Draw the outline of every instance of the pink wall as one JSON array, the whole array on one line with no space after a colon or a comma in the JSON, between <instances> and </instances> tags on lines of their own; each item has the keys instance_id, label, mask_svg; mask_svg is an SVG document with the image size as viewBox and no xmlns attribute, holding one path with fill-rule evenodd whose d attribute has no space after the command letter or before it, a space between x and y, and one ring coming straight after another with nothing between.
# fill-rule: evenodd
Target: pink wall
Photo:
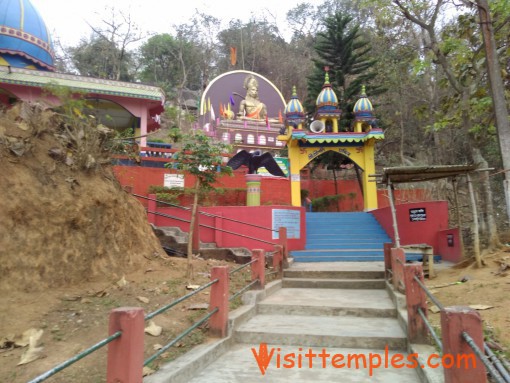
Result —
<instances>
[{"instance_id":1,"label":"pink wall","mask_svg":"<svg viewBox=\"0 0 510 383\"><path fill-rule=\"evenodd\" d=\"M401 245L422 244L426 243L434 247L434 254L441 255L438 236L438 232L449 229L448 224L448 205L446 201L424 201L412 203L396 205L397 224ZM371 212L376 218L386 231L390 237L394 240L394 234L392 217L390 207L384 207ZM421 209L425 209L426 215L425 220L417 221L410 221L411 210ZM418 216L415 212L414 217Z\"/></svg>"},{"instance_id":2,"label":"pink wall","mask_svg":"<svg viewBox=\"0 0 510 383\"><path fill-rule=\"evenodd\" d=\"M200 212L212 214L213 217L199 214L200 232L200 241L204 243L215 243L219 247L245 247L251 250L255 249L274 250L274 244L278 244L278 235L270 230L273 226L273 210L277 210L281 214L283 210L298 212L299 226L295 220L292 224L299 228L299 238L291 238L291 231L288 231L288 250L303 250L306 242L306 225L304 208L285 206L258 206L254 207L240 206L222 206L220 207L199 207ZM149 220L157 226L161 227L168 226L180 227L182 231L189 232L189 222L183 221L190 221L190 211L171 207L157 207L155 211L180 219L174 219L158 215L154 216L149 213ZM148 211L154 211L152 206ZM214 229L220 229L225 231L219 231ZM241 235L230 234L235 233Z\"/></svg>"}]
</instances>

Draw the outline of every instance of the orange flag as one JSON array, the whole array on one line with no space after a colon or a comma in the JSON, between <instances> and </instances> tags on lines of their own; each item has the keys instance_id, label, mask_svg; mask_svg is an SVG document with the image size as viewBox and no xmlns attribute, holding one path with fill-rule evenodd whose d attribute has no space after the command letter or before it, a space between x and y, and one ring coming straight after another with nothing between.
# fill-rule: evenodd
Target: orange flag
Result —
<instances>
[{"instance_id":1,"label":"orange flag","mask_svg":"<svg viewBox=\"0 0 510 383\"><path fill-rule=\"evenodd\" d=\"M231 65L234 66L236 65L237 59L237 48L235 47L230 47L230 57Z\"/></svg>"},{"instance_id":2,"label":"orange flag","mask_svg":"<svg viewBox=\"0 0 510 383\"><path fill-rule=\"evenodd\" d=\"M224 109L222 104L220 103L219 109L220 111L220 116L222 116L223 118L224 114Z\"/></svg>"},{"instance_id":3,"label":"orange flag","mask_svg":"<svg viewBox=\"0 0 510 383\"><path fill-rule=\"evenodd\" d=\"M281 108L279 111L279 123L283 124L283 119L281 111Z\"/></svg>"}]
</instances>

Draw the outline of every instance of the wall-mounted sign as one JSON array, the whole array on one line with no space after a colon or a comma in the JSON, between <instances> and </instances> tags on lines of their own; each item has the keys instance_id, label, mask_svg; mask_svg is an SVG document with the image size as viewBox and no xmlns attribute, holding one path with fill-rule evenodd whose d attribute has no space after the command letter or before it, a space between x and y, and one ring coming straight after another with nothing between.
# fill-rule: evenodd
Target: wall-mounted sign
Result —
<instances>
[{"instance_id":1,"label":"wall-mounted sign","mask_svg":"<svg viewBox=\"0 0 510 383\"><path fill-rule=\"evenodd\" d=\"M171 188L184 188L184 175L182 174L164 174L164 187Z\"/></svg>"},{"instance_id":2,"label":"wall-mounted sign","mask_svg":"<svg viewBox=\"0 0 510 383\"><path fill-rule=\"evenodd\" d=\"M427 217L425 208L412 208L414 209L409 209L409 217L411 222L424 221L426 221Z\"/></svg>"},{"instance_id":3,"label":"wall-mounted sign","mask_svg":"<svg viewBox=\"0 0 510 383\"><path fill-rule=\"evenodd\" d=\"M272 227L273 231L272 236L273 239L278 239L279 235L278 231L280 227L287 227L287 238L300 239L300 211L298 210L272 209Z\"/></svg>"}]
</instances>

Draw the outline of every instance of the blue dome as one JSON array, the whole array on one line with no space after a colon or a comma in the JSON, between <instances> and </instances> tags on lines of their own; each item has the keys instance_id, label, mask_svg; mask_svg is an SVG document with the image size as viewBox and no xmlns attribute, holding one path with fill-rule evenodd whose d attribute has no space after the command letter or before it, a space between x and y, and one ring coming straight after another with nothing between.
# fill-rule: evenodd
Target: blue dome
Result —
<instances>
[{"instance_id":1,"label":"blue dome","mask_svg":"<svg viewBox=\"0 0 510 383\"><path fill-rule=\"evenodd\" d=\"M331 86L328 73L326 71L325 78L325 82L322 89L317 98L316 103L318 110L325 110L330 109L335 110L338 106L338 100L336 95Z\"/></svg>"},{"instance_id":2,"label":"blue dome","mask_svg":"<svg viewBox=\"0 0 510 383\"><path fill-rule=\"evenodd\" d=\"M53 47L50 35L46 26L41 16L29 0L0 0L0 65L4 66L9 65L14 67L35 69L54 70L54 56Z\"/></svg>"},{"instance_id":3,"label":"blue dome","mask_svg":"<svg viewBox=\"0 0 510 383\"><path fill-rule=\"evenodd\" d=\"M304 117L304 110L302 105L300 101L297 96L296 88L294 85L293 90L293 92L291 98L291 99L287 105L284 113L288 119L293 119L300 118Z\"/></svg>"},{"instance_id":4,"label":"blue dome","mask_svg":"<svg viewBox=\"0 0 510 383\"><path fill-rule=\"evenodd\" d=\"M373 116L373 107L371 102L366 95L365 86L363 86L362 89L362 93L360 97L356 103L353 109L353 111L357 119L361 119L372 118Z\"/></svg>"}]
</instances>

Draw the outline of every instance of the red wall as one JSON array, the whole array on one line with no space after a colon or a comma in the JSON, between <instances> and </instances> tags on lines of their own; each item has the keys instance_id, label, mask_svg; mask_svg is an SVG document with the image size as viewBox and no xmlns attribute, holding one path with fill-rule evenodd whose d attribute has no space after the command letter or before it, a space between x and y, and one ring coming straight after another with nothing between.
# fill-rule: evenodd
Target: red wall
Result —
<instances>
[{"instance_id":1,"label":"red wall","mask_svg":"<svg viewBox=\"0 0 510 383\"><path fill-rule=\"evenodd\" d=\"M219 247L245 247L251 250L255 249L274 250L274 244L278 244L278 235L270 230L273 226L272 214L274 209L299 211L300 227L299 238L291 238L288 232L288 250L303 250L306 242L306 225L304 208L285 206L256 206L252 207L242 206L222 206L220 207L199 207L200 212L212 214L214 217L199 214L200 234L200 241L206 243L215 243ZM149 220L159 227L169 226L180 227L182 231L189 232L190 211L171 207L157 207L155 212L182 219L175 219L149 213ZM154 211L151 203L150 212ZM224 230L219 231L214 228Z\"/></svg>"},{"instance_id":2,"label":"red wall","mask_svg":"<svg viewBox=\"0 0 510 383\"><path fill-rule=\"evenodd\" d=\"M124 186L129 186L132 193L146 196L149 191L149 186L153 185L164 186L164 174L178 174L175 170L163 168L156 168L136 166L114 166L114 172L120 183ZM262 177L261 184L261 205L291 205L290 181L284 178ZM246 170L235 170L233 176L222 176L213 186L220 188L246 188L245 174ZM193 176L184 176L184 188L193 188L195 179ZM182 199L182 205L187 206L191 205L191 199ZM147 204L146 200L140 200L145 207Z\"/></svg>"},{"instance_id":3,"label":"red wall","mask_svg":"<svg viewBox=\"0 0 510 383\"><path fill-rule=\"evenodd\" d=\"M448 224L448 203L445 201L423 201L419 202L396 205L397 224L401 245L426 244L433 246L434 250L434 254L442 255L440 251L438 232L449 229ZM384 207L371 212L376 218L386 231L393 241L395 241L392 216L390 207ZM426 221L411 222L409 209L416 209L419 208L426 208Z\"/></svg>"},{"instance_id":4,"label":"red wall","mask_svg":"<svg viewBox=\"0 0 510 383\"><path fill-rule=\"evenodd\" d=\"M440 254L443 260L455 263L460 261L462 256L461 251L459 240L459 232L458 228L451 229L445 230L438 232L438 254ZM452 246L448 246L448 236L452 236L453 241Z\"/></svg>"}]
</instances>

